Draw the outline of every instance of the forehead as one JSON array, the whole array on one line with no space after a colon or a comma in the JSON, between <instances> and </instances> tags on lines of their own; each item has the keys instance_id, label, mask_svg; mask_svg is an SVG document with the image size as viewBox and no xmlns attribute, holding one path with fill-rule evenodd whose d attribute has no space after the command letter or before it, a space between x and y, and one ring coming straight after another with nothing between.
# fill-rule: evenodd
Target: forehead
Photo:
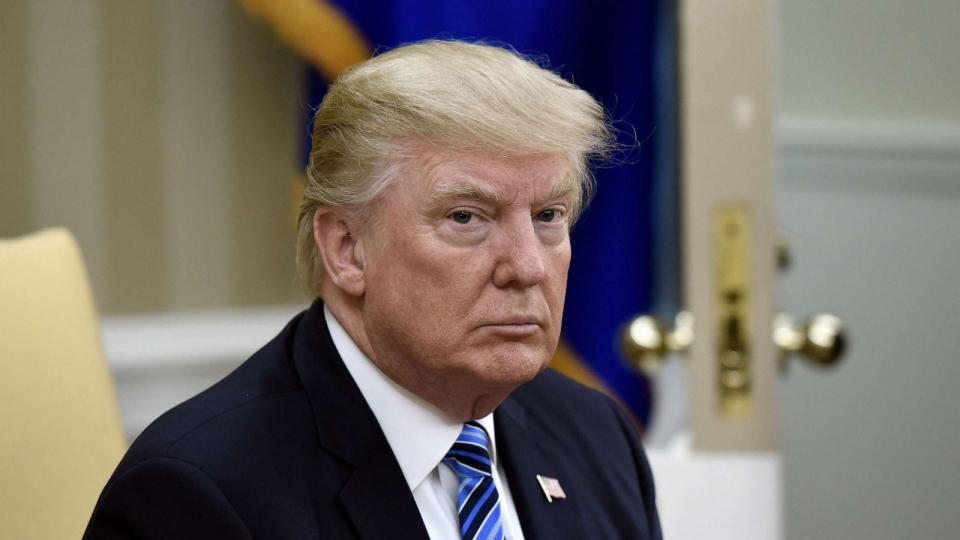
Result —
<instances>
[{"instance_id":1,"label":"forehead","mask_svg":"<svg viewBox=\"0 0 960 540\"><path fill-rule=\"evenodd\" d=\"M465 196L498 199L502 202L524 195L539 198L552 198L574 193L576 186L575 180L571 176L568 160L562 154L533 154L515 155L492 152L439 149L421 149L403 168L405 180L410 188L429 198Z\"/></svg>"}]
</instances>

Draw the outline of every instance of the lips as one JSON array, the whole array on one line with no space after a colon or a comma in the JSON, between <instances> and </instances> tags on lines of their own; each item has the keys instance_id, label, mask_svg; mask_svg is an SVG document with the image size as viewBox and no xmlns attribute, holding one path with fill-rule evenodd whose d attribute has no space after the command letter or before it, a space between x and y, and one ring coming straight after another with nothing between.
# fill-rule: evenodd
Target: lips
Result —
<instances>
[{"instance_id":1,"label":"lips","mask_svg":"<svg viewBox=\"0 0 960 540\"><path fill-rule=\"evenodd\" d=\"M495 324L482 326L480 330L484 331L490 335L497 336L497 340L504 340L527 339L539 335L541 331L541 327L536 324Z\"/></svg>"},{"instance_id":2,"label":"lips","mask_svg":"<svg viewBox=\"0 0 960 540\"><path fill-rule=\"evenodd\" d=\"M499 317L495 319L486 321L480 325L480 329L500 337L497 339L527 339L539 334L544 326L543 319L536 316L523 314L516 314Z\"/></svg>"},{"instance_id":3,"label":"lips","mask_svg":"<svg viewBox=\"0 0 960 540\"><path fill-rule=\"evenodd\" d=\"M501 318L481 324L481 326L542 326L542 319L534 316L520 315Z\"/></svg>"}]
</instances>

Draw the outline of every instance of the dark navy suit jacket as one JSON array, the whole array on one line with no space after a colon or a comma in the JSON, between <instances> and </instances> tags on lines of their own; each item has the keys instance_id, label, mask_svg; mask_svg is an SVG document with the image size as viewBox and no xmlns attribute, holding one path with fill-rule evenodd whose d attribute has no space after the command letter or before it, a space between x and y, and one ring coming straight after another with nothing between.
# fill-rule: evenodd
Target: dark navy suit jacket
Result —
<instances>
[{"instance_id":1,"label":"dark navy suit jacket","mask_svg":"<svg viewBox=\"0 0 960 540\"><path fill-rule=\"evenodd\" d=\"M423 539L428 537L414 500L381 429L332 344L319 301L288 324L279 335L223 380L160 417L135 441L104 488L83 538L90 539L126 538ZM632 423L613 401L548 369L508 397L495 412L498 454L503 462L524 534L529 539L652 539L661 537L650 470ZM548 502L535 478L538 474L558 479L568 498Z\"/></svg>"}]
</instances>

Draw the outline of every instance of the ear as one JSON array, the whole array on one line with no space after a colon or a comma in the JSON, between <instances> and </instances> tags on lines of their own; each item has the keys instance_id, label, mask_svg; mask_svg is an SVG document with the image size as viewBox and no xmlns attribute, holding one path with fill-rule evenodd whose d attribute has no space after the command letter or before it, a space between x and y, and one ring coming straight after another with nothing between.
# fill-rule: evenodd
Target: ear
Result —
<instances>
[{"instance_id":1,"label":"ear","mask_svg":"<svg viewBox=\"0 0 960 540\"><path fill-rule=\"evenodd\" d=\"M365 288L363 252L358 233L359 223L339 209L319 208L314 212L313 225L314 240L326 273L324 278L348 295L358 297L363 295Z\"/></svg>"}]
</instances>

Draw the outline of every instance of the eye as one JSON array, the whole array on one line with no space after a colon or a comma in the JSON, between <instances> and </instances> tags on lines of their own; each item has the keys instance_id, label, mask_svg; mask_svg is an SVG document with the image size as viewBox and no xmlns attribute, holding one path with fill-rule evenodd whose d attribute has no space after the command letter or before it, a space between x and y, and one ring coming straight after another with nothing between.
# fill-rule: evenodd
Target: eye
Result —
<instances>
[{"instance_id":1,"label":"eye","mask_svg":"<svg viewBox=\"0 0 960 540\"><path fill-rule=\"evenodd\" d=\"M474 214L468 211L464 210L459 210L450 214L448 217L457 223L462 224L467 224L471 222L474 218Z\"/></svg>"},{"instance_id":2,"label":"eye","mask_svg":"<svg viewBox=\"0 0 960 540\"><path fill-rule=\"evenodd\" d=\"M553 208L549 208L543 210L536 214L535 218L542 222L553 222L557 221L562 218L562 213L559 209Z\"/></svg>"}]
</instances>

